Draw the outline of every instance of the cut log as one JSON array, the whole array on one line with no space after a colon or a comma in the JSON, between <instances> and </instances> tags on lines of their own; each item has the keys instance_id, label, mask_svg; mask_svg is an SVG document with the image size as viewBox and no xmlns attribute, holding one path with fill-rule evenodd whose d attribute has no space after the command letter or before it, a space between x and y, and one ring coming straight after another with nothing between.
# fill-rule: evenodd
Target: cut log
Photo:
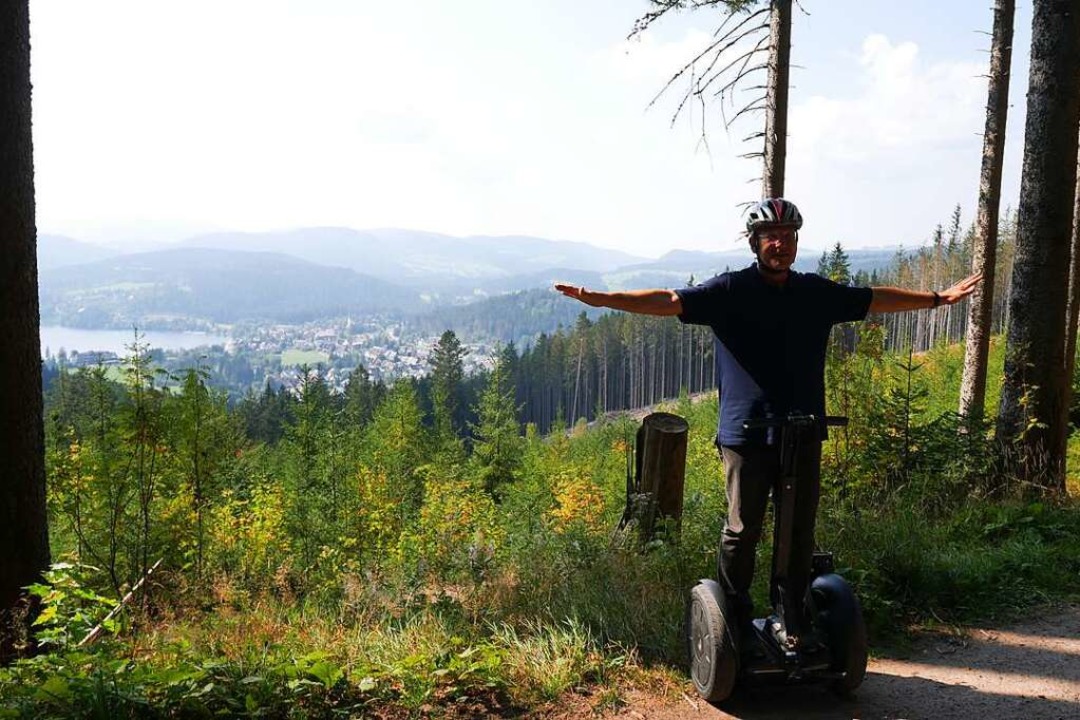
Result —
<instances>
[{"instance_id":1,"label":"cut log","mask_svg":"<svg viewBox=\"0 0 1080 720\"><path fill-rule=\"evenodd\" d=\"M671 520L677 530L682 517L686 457L689 425L684 418L670 413L657 412L646 416L637 432L635 454L635 470L632 482L628 483L627 512L623 515L623 527L631 520L637 520L642 541L653 540L658 519Z\"/></svg>"}]
</instances>

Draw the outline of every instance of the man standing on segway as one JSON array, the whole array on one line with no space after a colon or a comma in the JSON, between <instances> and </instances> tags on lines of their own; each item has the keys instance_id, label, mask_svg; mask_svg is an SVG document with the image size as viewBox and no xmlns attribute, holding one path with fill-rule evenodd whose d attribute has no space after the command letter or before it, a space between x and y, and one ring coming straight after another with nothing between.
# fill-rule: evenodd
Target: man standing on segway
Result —
<instances>
[{"instance_id":1,"label":"man standing on segway","mask_svg":"<svg viewBox=\"0 0 1080 720\"><path fill-rule=\"evenodd\" d=\"M721 274L694 287L611 292L588 290L582 286L555 284L557 291L590 305L649 315L676 316L685 323L711 326L716 337L716 358L720 405L716 442L724 462L729 510L719 551L719 580L735 618L737 636L750 637L753 612L749 591L753 577L756 546L761 536L769 494L778 484L781 473L780 455L772 431L745 429L747 421L782 417L797 412L825 419L825 366L828 341L832 325L864 319L868 313L897 312L955 304L973 292L982 275L973 275L940 292L924 292L892 287L859 288L841 285L815 274L793 271L803 219L795 204L780 197L759 201L748 213L745 231L756 262L745 269ZM795 503L792 545L787 568L773 568L784 607L799 608L806 593L814 544L814 527L820 488L820 456L825 430L823 422L816 442L812 442L799 464L799 492Z\"/></svg>"}]
</instances>

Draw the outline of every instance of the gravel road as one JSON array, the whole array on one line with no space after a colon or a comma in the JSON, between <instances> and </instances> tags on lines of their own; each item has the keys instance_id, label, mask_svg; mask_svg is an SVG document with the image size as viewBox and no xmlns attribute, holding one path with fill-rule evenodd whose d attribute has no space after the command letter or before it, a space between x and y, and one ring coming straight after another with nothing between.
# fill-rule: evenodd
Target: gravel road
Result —
<instances>
[{"instance_id":1,"label":"gravel road","mask_svg":"<svg viewBox=\"0 0 1080 720\"><path fill-rule=\"evenodd\" d=\"M968 629L957 635L928 635L918 638L904 657L871 659L865 682L851 698L838 698L822 687L759 688L738 694L718 708L697 699L688 681L682 691L668 692L662 699L643 692L628 692L626 705L604 716L630 720L692 718L707 720L787 720L794 718L813 720L919 720L924 719L977 720L1021 719L1026 720L1080 720L1080 606L1038 611L1029 621L992 629Z\"/></svg>"}]
</instances>

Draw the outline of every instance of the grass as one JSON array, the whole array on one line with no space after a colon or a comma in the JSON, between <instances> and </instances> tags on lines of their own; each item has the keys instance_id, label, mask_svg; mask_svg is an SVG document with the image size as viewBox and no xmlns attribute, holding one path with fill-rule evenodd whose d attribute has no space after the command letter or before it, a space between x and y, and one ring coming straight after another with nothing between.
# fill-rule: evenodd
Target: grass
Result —
<instances>
[{"instance_id":1,"label":"grass","mask_svg":"<svg viewBox=\"0 0 1080 720\"><path fill-rule=\"evenodd\" d=\"M1080 433L1075 433L1069 438L1066 450L1066 484L1069 495L1074 498L1080 497Z\"/></svg>"},{"instance_id":2,"label":"grass","mask_svg":"<svg viewBox=\"0 0 1080 720\"><path fill-rule=\"evenodd\" d=\"M326 364L330 358L329 354L321 351L309 351L294 349L290 349L281 353L281 364L284 366L295 366L308 365L313 367L320 364Z\"/></svg>"},{"instance_id":3,"label":"grass","mask_svg":"<svg viewBox=\"0 0 1080 720\"><path fill-rule=\"evenodd\" d=\"M347 624L333 612L265 599L241 612L215 612L148 623L134 642L127 646L106 643L88 652L68 650L0 668L0 717L208 717L213 715L273 717L336 717L378 706L382 717L414 716L437 705L452 713L455 705L526 708L552 700L574 687L607 682L612 671L631 664L624 654L604 650L585 625L575 622L488 626L481 634L463 638L461 625L430 605L405 617L369 626Z\"/></svg>"}]
</instances>

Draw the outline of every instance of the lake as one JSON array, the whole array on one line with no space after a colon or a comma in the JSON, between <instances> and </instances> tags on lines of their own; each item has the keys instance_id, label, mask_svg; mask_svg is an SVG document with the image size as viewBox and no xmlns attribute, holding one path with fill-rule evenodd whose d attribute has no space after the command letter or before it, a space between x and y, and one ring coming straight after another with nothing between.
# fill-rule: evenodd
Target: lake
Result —
<instances>
[{"instance_id":1,"label":"lake","mask_svg":"<svg viewBox=\"0 0 1080 720\"><path fill-rule=\"evenodd\" d=\"M122 356L128 353L126 346L133 342L135 333L131 330L92 330L43 325L40 329L41 333L41 350L43 357L47 348L55 356L61 348L69 352L76 350L82 353L92 351L110 351ZM160 348L168 350L187 349L203 346L224 344L228 338L223 336L202 332L152 331L140 331L141 343L149 344L153 348Z\"/></svg>"}]
</instances>

